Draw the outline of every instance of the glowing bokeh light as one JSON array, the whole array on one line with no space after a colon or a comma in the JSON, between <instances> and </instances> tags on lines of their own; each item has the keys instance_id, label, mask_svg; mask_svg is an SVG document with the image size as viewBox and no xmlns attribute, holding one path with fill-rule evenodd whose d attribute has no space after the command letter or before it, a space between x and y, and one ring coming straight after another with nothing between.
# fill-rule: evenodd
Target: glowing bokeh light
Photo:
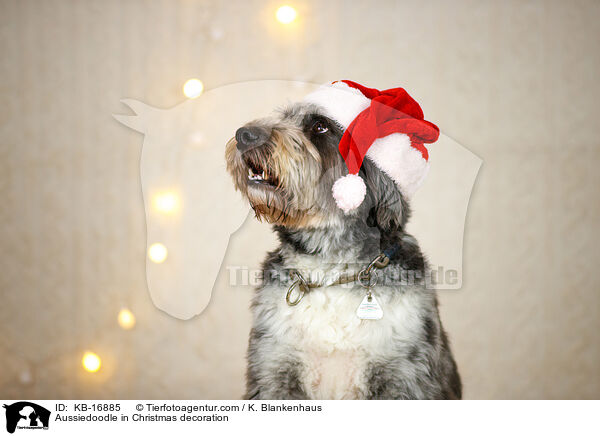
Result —
<instances>
[{"instance_id":1,"label":"glowing bokeh light","mask_svg":"<svg viewBox=\"0 0 600 436\"><path fill-rule=\"evenodd\" d=\"M173 192L168 191L156 194L153 199L153 205L155 210L162 213L168 214L173 212L177 210L179 202L178 196Z\"/></svg>"},{"instance_id":2,"label":"glowing bokeh light","mask_svg":"<svg viewBox=\"0 0 600 436\"><path fill-rule=\"evenodd\" d=\"M153 262L158 263L162 263L167 257L168 252L166 247L160 243L154 243L149 247L148 252L148 256Z\"/></svg>"},{"instance_id":3,"label":"glowing bokeh light","mask_svg":"<svg viewBox=\"0 0 600 436\"><path fill-rule=\"evenodd\" d=\"M84 353L82 360L82 365L85 370L89 372L94 373L100 369L101 365L101 360L99 356L91 351L88 351Z\"/></svg>"},{"instance_id":4,"label":"glowing bokeh light","mask_svg":"<svg viewBox=\"0 0 600 436\"><path fill-rule=\"evenodd\" d=\"M297 12L293 7L286 5L279 7L276 13L276 17L279 22L283 24L288 24L295 20L297 16Z\"/></svg>"},{"instance_id":5,"label":"glowing bokeh light","mask_svg":"<svg viewBox=\"0 0 600 436\"><path fill-rule=\"evenodd\" d=\"M129 310L124 308L119 311L118 316L118 322L121 328L125 330L130 330L135 326L136 320L134 314Z\"/></svg>"},{"instance_id":6,"label":"glowing bokeh light","mask_svg":"<svg viewBox=\"0 0 600 436\"><path fill-rule=\"evenodd\" d=\"M199 97L202 94L204 87L203 83L199 79L193 78L186 81L183 87L183 92L186 97L192 99Z\"/></svg>"}]
</instances>

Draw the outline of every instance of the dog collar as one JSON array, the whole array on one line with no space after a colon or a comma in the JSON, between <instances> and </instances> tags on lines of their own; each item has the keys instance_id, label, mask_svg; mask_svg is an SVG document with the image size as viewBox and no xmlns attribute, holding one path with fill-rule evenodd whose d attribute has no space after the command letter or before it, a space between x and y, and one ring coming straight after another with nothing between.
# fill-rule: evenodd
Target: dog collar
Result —
<instances>
[{"instance_id":1,"label":"dog collar","mask_svg":"<svg viewBox=\"0 0 600 436\"><path fill-rule=\"evenodd\" d=\"M373 273L374 268L381 269L387 267L392 257L396 254L399 249L399 245L395 244L385 250L372 260L367 266L356 273L350 274L341 274L337 280L331 283L326 285L322 282L316 283L307 282L298 270L290 270L290 277L292 281L286 294L286 301L289 306L296 306L303 298L305 293L314 288L335 286L353 282L357 282L367 290L367 297L371 302L371 292ZM297 290L297 294L294 299L293 295L295 290Z\"/></svg>"}]
</instances>

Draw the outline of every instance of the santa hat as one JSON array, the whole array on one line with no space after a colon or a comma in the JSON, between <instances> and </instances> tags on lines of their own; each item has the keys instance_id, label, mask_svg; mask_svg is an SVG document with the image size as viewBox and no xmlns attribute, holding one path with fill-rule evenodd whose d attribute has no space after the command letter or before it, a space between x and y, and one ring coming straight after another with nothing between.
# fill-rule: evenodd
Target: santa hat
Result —
<instances>
[{"instance_id":1,"label":"santa hat","mask_svg":"<svg viewBox=\"0 0 600 436\"><path fill-rule=\"evenodd\" d=\"M365 156L371 159L379 168L393 179L403 194L410 197L422 183L429 169L428 152L423 144L435 142L439 136L439 129L433 124L424 120L423 112L417 102L402 88L397 88L381 91L343 79L321 87L305 97L304 101L320 106L328 116L344 127L345 131L339 144L339 150L347 166L349 174L338 179L333 185L332 194L338 206L347 213L361 205L366 193L366 187L364 181L358 174Z\"/></svg>"}]
</instances>

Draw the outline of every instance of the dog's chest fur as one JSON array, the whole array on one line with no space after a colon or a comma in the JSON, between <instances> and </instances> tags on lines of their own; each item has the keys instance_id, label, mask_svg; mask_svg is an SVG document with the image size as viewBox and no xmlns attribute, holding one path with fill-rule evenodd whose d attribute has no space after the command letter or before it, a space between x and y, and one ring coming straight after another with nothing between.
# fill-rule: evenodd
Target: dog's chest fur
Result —
<instances>
[{"instance_id":1,"label":"dog's chest fur","mask_svg":"<svg viewBox=\"0 0 600 436\"><path fill-rule=\"evenodd\" d=\"M356 284L328 286L311 289L297 306L288 306L285 300L287 285L272 286L264 289L264 294L272 296L269 302L263 302L272 305L269 318L260 321L266 329L276 335L282 343L280 353L292 352L299 361L298 381L308 396L315 399L342 399L365 398L368 390L368 369L372 362L385 359L398 353L398 344L413 344L421 331L419 313L422 302L412 294L400 295L389 288L377 287L372 290L382 308L385 316L379 320L362 320L357 316L356 311L366 294L365 289ZM307 278L313 270L324 267L309 257L300 256L292 259L296 268ZM343 263L327 269L326 276L332 277L336 273L346 268Z\"/></svg>"}]
</instances>

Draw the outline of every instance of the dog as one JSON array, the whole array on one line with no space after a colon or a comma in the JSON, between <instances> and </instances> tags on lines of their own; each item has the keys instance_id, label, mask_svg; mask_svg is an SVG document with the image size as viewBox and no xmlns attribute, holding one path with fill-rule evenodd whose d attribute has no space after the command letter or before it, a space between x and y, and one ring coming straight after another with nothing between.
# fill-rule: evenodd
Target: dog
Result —
<instances>
[{"instance_id":1,"label":"dog","mask_svg":"<svg viewBox=\"0 0 600 436\"><path fill-rule=\"evenodd\" d=\"M416 240L404 230L410 214L409 201L390 177L369 159L364 159L357 175L364 180L366 190L362 203L351 213L341 211L331 193L335 181L348 173L348 168L338 149L346 129L318 104L302 101L277 110L274 115L253 121L239 128L226 146L226 164L235 186L249 202L259 220L270 223L279 240L279 247L268 254L263 263L262 283L255 291L251 307L253 318L247 354L247 399L276 400L329 399L461 399L462 385L446 334L441 324L435 291L427 287L424 279L428 266Z\"/></svg>"}]
</instances>

